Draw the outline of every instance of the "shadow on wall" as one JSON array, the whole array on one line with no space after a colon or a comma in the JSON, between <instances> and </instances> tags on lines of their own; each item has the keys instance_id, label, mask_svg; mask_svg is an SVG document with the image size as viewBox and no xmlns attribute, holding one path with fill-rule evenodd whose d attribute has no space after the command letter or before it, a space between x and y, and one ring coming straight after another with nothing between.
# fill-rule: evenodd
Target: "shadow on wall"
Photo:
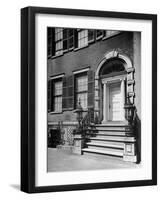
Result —
<instances>
[{"instance_id":1,"label":"shadow on wall","mask_svg":"<svg viewBox=\"0 0 161 200\"><path fill-rule=\"evenodd\" d=\"M20 190L20 185L18 184L10 184L10 187L14 188L16 190Z\"/></svg>"},{"instance_id":2,"label":"shadow on wall","mask_svg":"<svg viewBox=\"0 0 161 200\"><path fill-rule=\"evenodd\" d=\"M136 135L137 142L136 145L136 154L138 155L137 162L138 163L142 162L141 161L141 122L140 117L139 119L137 112L135 117L134 124L134 132Z\"/></svg>"}]
</instances>

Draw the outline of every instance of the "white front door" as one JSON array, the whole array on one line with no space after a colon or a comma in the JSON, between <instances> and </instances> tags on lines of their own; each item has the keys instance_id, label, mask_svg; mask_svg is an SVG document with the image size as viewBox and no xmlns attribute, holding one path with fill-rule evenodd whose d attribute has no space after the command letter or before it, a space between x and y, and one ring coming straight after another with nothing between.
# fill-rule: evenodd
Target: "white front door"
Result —
<instances>
[{"instance_id":1,"label":"white front door","mask_svg":"<svg viewBox=\"0 0 161 200\"><path fill-rule=\"evenodd\" d=\"M102 80L103 86L103 118L102 123L108 123L108 121L125 121L125 113L124 109L125 95L125 89L124 76L120 76L122 77L117 77L107 78Z\"/></svg>"},{"instance_id":2,"label":"white front door","mask_svg":"<svg viewBox=\"0 0 161 200\"><path fill-rule=\"evenodd\" d=\"M122 103L121 86L121 82L116 82L118 83L109 84L109 111L108 109L109 115L109 120L112 121L121 121L122 119Z\"/></svg>"}]
</instances>

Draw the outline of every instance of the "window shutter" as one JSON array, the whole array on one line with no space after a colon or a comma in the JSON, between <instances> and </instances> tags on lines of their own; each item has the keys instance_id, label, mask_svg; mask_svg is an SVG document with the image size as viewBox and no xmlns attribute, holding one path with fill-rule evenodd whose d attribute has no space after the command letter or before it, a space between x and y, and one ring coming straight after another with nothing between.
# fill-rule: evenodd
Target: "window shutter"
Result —
<instances>
[{"instance_id":1,"label":"window shutter","mask_svg":"<svg viewBox=\"0 0 161 200\"><path fill-rule=\"evenodd\" d=\"M67 109L67 96L68 98L67 92L67 88L68 90L67 85L67 78L65 75L63 78L63 88L62 101L62 109L65 110Z\"/></svg>"},{"instance_id":2,"label":"window shutter","mask_svg":"<svg viewBox=\"0 0 161 200\"><path fill-rule=\"evenodd\" d=\"M77 29L74 29L74 48L77 48L78 46L78 33Z\"/></svg>"},{"instance_id":3,"label":"window shutter","mask_svg":"<svg viewBox=\"0 0 161 200\"><path fill-rule=\"evenodd\" d=\"M47 51L48 49L47 53L48 51L48 56L51 56L52 54L52 30L53 29L49 28L47 30L47 36L48 40L46 41L48 41L47 46Z\"/></svg>"},{"instance_id":4,"label":"window shutter","mask_svg":"<svg viewBox=\"0 0 161 200\"><path fill-rule=\"evenodd\" d=\"M68 93L67 91L68 95L68 102L67 100L68 104L67 102L68 106L68 109L74 109L74 77L72 74L70 77L69 75L67 79L68 87Z\"/></svg>"},{"instance_id":5,"label":"window shutter","mask_svg":"<svg viewBox=\"0 0 161 200\"><path fill-rule=\"evenodd\" d=\"M55 84L54 80L51 80L51 111L55 111L54 110L55 105L54 107L55 104L54 100L55 90Z\"/></svg>"},{"instance_id":6,"label":"window shutter","mask_svg":"<svg viewBox=\"0 0 161 200\"><path fill-rule=\"evenodd\" d=\"M52 94L52 84L51 86L52 81L50 79L48 82L48 112L51 112L52 108L51 108Z\"/></svg>"},{"instance_id":7,"label":"window shutter","mask_svg":"<svg viewBox=\"0 0 161 200\"><path fill-rule=\"evenodd\" d=\"M90 70L88 72L88 108L93 108L94 106L94 86L95 80L94 71Z\"/></svg>"},{"instance_id":8,"label":"window shutter","mask_svg":"<svg viewBox=\"0 0 161 200\"><path fill-rule=\"evenodd\" d=\"M52 32L52 56L56 55L55 54L55 29L53 27Z\"/></svg>"}]
</instances>

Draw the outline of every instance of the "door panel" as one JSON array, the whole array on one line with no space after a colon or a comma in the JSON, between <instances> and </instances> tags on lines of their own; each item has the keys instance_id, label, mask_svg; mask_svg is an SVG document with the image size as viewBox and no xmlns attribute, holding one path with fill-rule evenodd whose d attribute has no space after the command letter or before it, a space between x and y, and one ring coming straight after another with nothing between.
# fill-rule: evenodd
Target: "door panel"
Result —
<instances>
[{"instance_id":1,"label":"door panel","mask_svg":"<svg viewBox=\"0 0 161 200\"><path fill-rule=\"evenodd\" d=\"M109 87L109 116L110 120L115 121L121 121L122 117L121 116L121 90L120 86L121 86L120 82L118 83L110 84Z\"/></svg>"}]
</instances>

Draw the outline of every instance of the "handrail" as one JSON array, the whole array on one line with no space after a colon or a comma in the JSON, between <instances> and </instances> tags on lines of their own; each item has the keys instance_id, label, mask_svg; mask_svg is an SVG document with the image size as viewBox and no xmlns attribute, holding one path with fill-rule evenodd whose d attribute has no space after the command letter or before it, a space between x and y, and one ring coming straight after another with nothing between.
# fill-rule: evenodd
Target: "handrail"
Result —
<instances>
[{"instance_id":1,"label":"handrail","mask_svg":"<svg viewBox=\"0 0 161 200\"><path fill-rule=\"evenodd\" d=\"M88 110L86 114L82 120L81 123L83 130L85 130L89 128L92 124L93 122L94 124L94 109L92 108L88 108Z\"/></svg>"}]
</instances>

